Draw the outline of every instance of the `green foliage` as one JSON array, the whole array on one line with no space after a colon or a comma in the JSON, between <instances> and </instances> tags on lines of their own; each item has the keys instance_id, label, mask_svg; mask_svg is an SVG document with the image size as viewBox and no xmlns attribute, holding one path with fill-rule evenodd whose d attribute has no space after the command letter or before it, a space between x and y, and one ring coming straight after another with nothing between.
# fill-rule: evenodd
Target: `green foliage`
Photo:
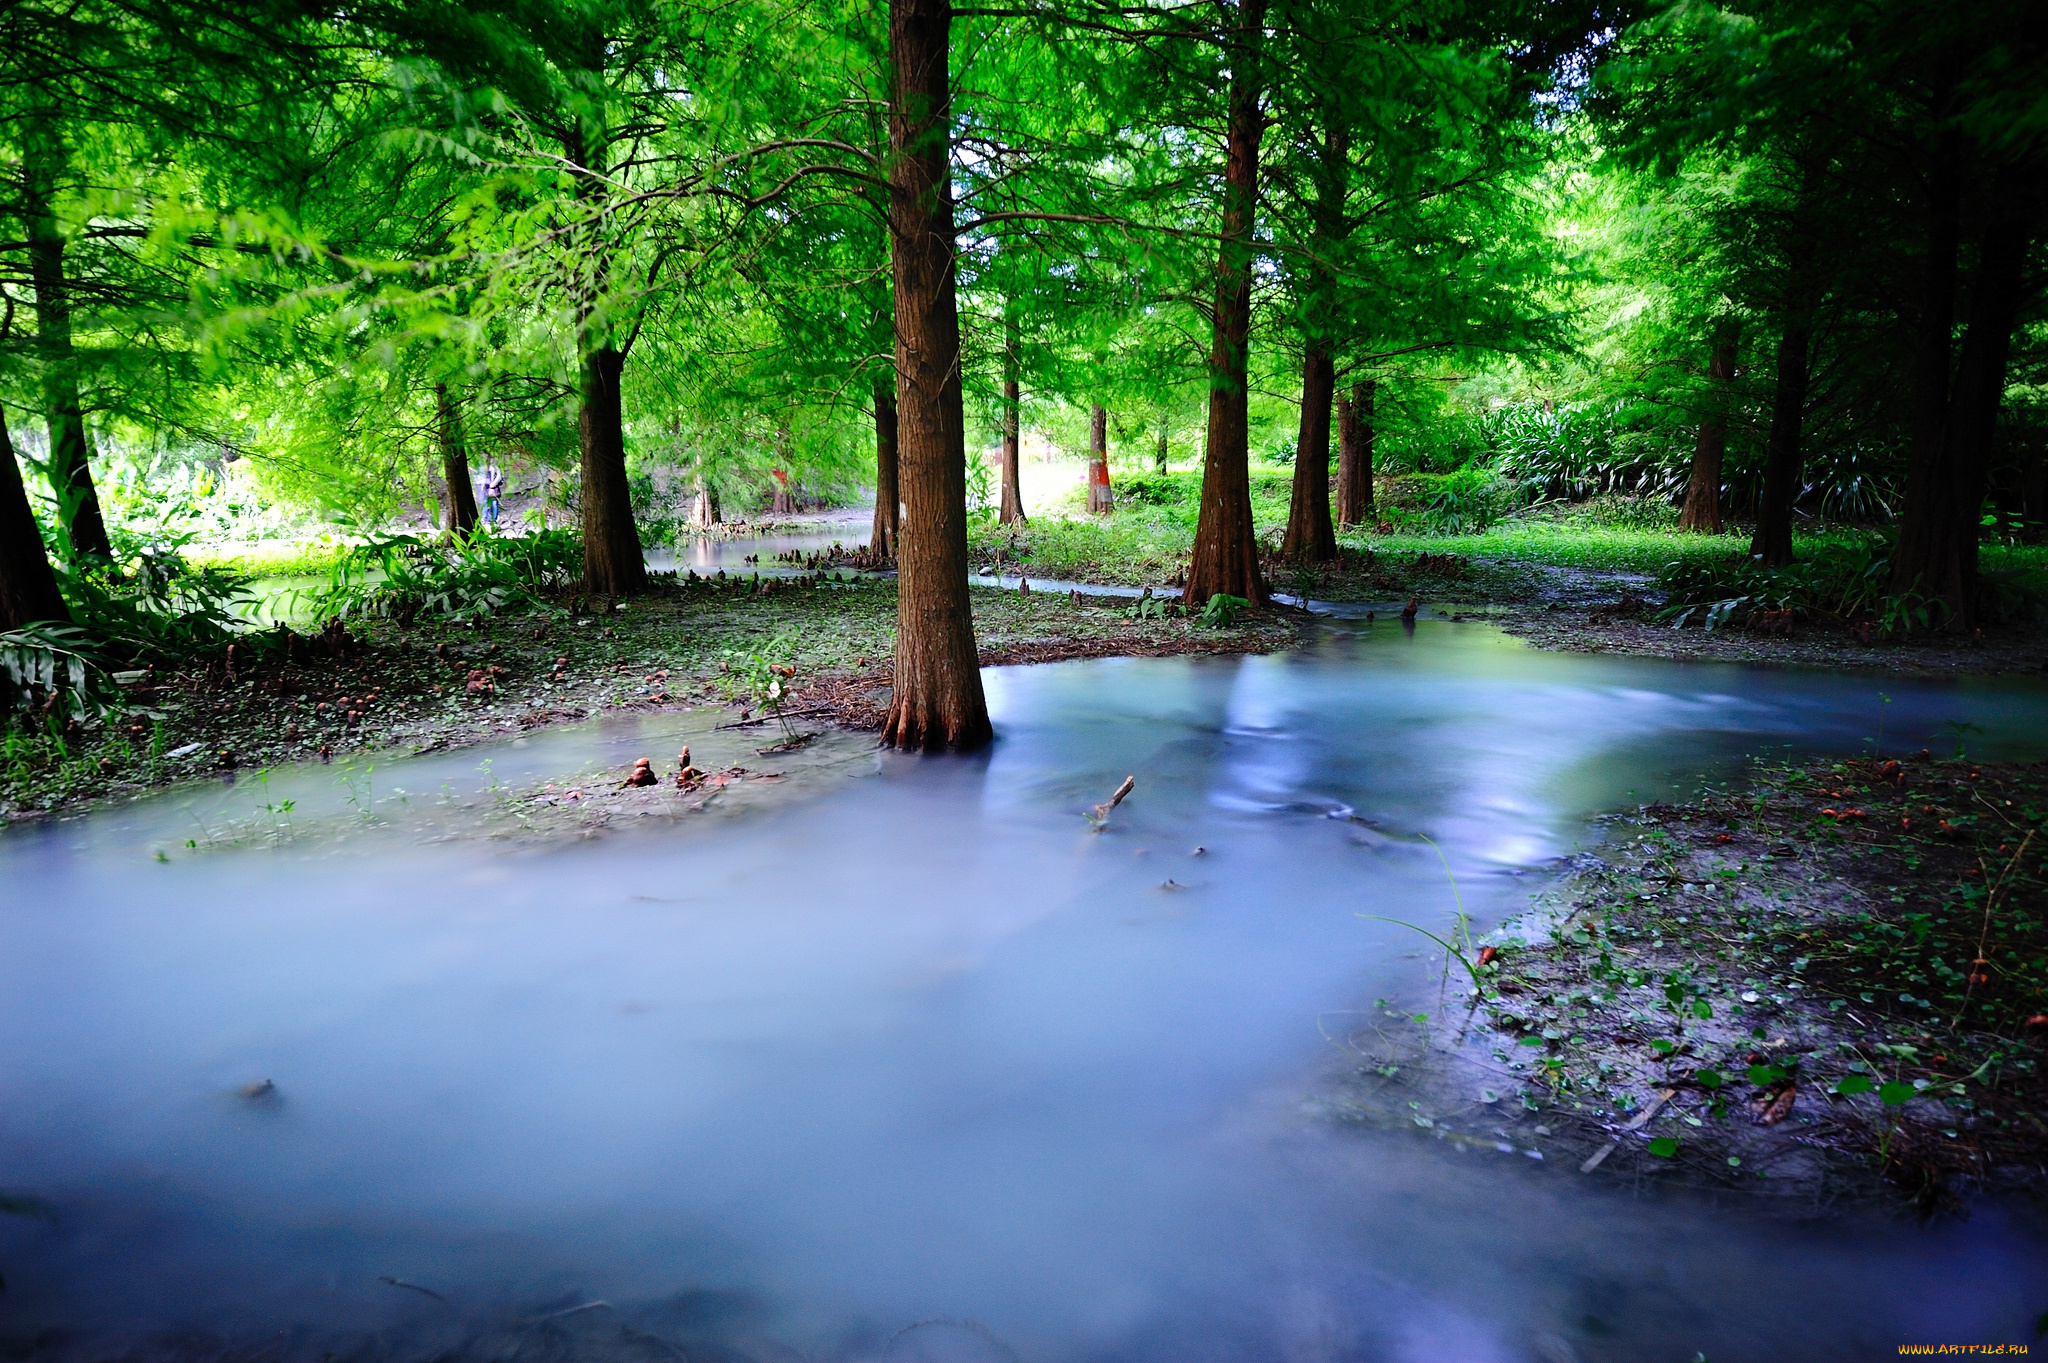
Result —
<instances>
[{"instance_id":1,"label":"green foliage","mask_svg":"<svg viewBox=\"0 0 2048 1363\"><path fill-rule=\"evenodd\" d=\"M71 718L83 720L101 715L119 705L119 691L108 671L105 654L84 631L74 626L39 621L17 631L0 633L0 710L27 708L40 700L53 701Z\"/></svg>"},{"instance_id":2,"label":"green foliage","mask_svg":"<svg viewBox=\"0 0 2048 1363\"><path fill-rule=\"evenodd\" d=\"M1204 627L1214 629L1228 628L1234 625L1241 612L1250 605L1247 599L1223 593L1217 593L1211 596L1200 612L1198 622Z\"/></svg>"},{"instance_id":3,"label":"green foliage","mask_svg":"<svg viewBox=\"0 0 2048 1363\"><path fill-rule=\"evenodd\" d=\"M137 553L123 565L87 564L59 574L59 582L78 626L109 654L139 666L152 663L175 665L225 649L246 631L248 616L257 602L247 577L235 570L219 567L192 567L174 549L152 548Z\"/></svg>"},{"instance_id":4,"label":"green foliage","mask_svg":"<svg viewBox=\"0 0 2048 1363\"><path fill-rule=\"evenodd\" d=\"M565 529L553 529L506 537L483 532L426 539L404 535L375 538L353 549L336 562L325 585L301 595L316 619L379 616L407 622L420 617L458 620L546 608L542 593L570 589L581 579L583 550L579 534Z\"/></svg>"},{"instance_id":5,"label":"green foliage","mask_svg":"<svg viewBox=\"0 0 2048 1363\"><path fill-rule=\"evenodd\" d=\"M1887 547L1877 541L1850 546L1822 548L1783 568L1769 568L1750 558L1672 562L1658 576L1668 601L1656 620L1678 626L1696 623L1709 629L1756 624L1763 614L1789 612L1789 618L1802 621L1829 620L1842 625L1867 624L1888 637L1927 624L1927 605L1911 595L1895 596L1887 591L1891 570Z\"/></svg>"}]
</instances>

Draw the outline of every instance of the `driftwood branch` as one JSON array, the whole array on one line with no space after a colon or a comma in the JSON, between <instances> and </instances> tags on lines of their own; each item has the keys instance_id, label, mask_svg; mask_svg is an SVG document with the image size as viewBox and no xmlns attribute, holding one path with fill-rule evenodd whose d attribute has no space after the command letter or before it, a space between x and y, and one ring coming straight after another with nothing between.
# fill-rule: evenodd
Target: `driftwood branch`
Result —
<instances>
[{"instance_id":1,"label":"driftwood branch","mask_svg":"<svg viewBox=\"0 0 2048 1363\"><path fill-rule=\"evenodd\" d=\"M1093 821L1099 824L1107 820L1107 816L1134 790L1135 778L1131 775L1127 775L1108 801L1094 807Z\"/></svg>"}]
</instances>

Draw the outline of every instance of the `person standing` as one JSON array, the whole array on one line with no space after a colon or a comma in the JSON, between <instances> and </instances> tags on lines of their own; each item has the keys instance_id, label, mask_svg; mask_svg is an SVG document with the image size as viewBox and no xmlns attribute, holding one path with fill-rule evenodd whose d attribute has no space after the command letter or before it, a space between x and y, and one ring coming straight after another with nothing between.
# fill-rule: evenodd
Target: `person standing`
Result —
<instances>
[{"instance_id":1,"label":"person standing","mask_svg":"<svg viewBox=\"0 0 2048 1363\"><path fill-rule=\"evenodd\" d=\"M500 513L500 500L504 492L505 477L501 468L496 465L494 456L488 456L483 479L486 524L493 530L498 529Z\"/></svg>"}]
</instances>

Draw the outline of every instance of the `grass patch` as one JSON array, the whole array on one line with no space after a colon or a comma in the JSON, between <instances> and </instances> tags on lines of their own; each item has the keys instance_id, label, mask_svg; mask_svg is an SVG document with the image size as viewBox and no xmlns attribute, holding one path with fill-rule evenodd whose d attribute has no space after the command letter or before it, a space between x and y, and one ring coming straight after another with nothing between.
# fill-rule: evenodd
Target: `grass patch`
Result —
<instances>
[{"instance_id":1,"label":"grass patch","mask_svg":"<svg viewBox=\"0 0 2048 1363\"><path fill-rule=\"evenodd\" d=\"M320 538L310 539L191 545L181 550L181 556L194 567L218 567L254 577L326 575L358 547L350 542Z\"/></svg>"}]
</instances>

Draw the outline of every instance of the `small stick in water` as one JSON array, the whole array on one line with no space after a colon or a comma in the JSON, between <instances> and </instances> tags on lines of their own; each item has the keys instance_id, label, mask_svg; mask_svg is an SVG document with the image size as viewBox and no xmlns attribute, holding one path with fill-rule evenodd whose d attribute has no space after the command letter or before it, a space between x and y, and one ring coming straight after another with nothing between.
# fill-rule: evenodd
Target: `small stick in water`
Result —
<instances>
[{"instance_id":1,"label":"small stick in water","mask_svg":"<svg viewBox=\"0 0 2048 1363\"><path fill-rule=\"evenodd\" d=\"M1127 775L1108 801L1094 807L1093 819L1099 823L1105 821L1109 813L1115 809L1134 789L1135 781L1134 775Z\"/></svg>"},{"instance_id":2,"label":"small stick in water","mask_svg":"<svg viewBox=\"0 0 2048 1363\"><path fill-rule=\"evenodd\" d=\"M612 1305L606 1300L599 1300L570 1307L533 1318L535 1324L597 1309L612 1310Z\"/></svg>"},{"instance_id":3,"label":"small stick in water","mask_svg":"<svg viewBox=\"0 0 2048 1363\"><path fill-rule=\"evenodd\" d=\"M405 1281L389 1275L384 1275L379 1277L378 1281L396 1288L418 1292L440 1302L447 1305L447 1299L437 1292L425 1287Z\"/></svg>"}]
</instances>

